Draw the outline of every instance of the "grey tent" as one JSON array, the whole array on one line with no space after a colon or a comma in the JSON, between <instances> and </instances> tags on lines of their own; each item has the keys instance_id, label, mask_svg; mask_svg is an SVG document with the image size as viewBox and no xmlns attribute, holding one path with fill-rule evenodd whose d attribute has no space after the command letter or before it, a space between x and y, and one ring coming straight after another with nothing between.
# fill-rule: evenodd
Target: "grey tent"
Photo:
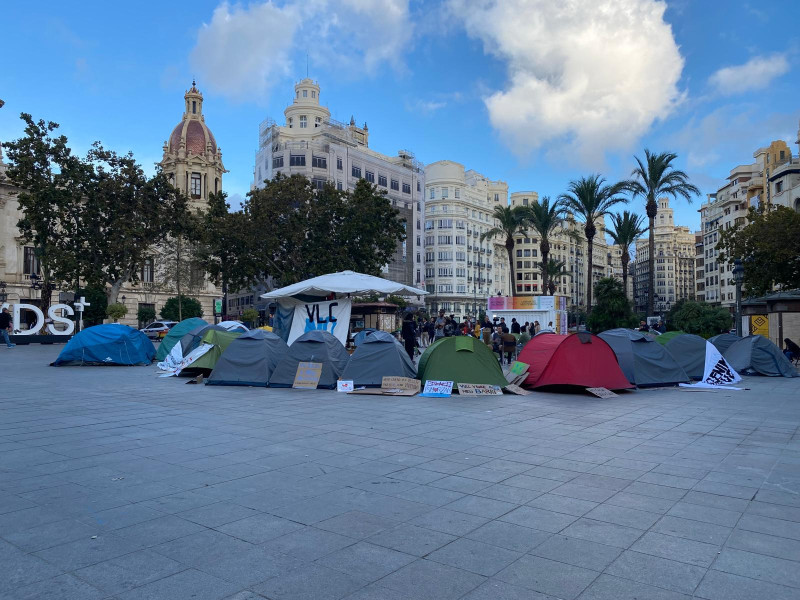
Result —
<instances>
[{"instance_id":1,"label":"grey tent","mask_svg":"<svg viewBox=\"0 0 800 600\"><path fill-rule=\"evenodd\" d=\"M743 338L736 335L728 333L724 333L711 337L708 341L710 342L724 355L728 348L733 344Z\"/></svg>"},{"instance_id":2,"label":"grey tent","mask_svg":"<svg viewBox=\"0 0 800 600\"><path fill-rule=\"evenodd\" d=\"M185 356L199 345L203 336L207 331L211 330L226 331L226 329L217 325L204 324L194 328L185 334L180 340L180 344L183 356Z\"/></svg>"},{"instance_id":3,"label":"grey tent","mask_svg":"<svg viewBox=\"0 0 800 600\"><path fill-rule=\"evenodd\" d=\"M779 348L768 339L760 335L753 335L742 338L732 345L722 354L734 369L743 374L759 374L769 376L798 377L797 372Z\"/></svg>"},{"instance_id":4,"label":"grey tent","mask_svg":"<svg viewBox=\"0 0 800 600\"><path fill-rule=\"evenodd\" d=\"M710 342L699 336L692 334L684 334L673 337L665 345L665 347L674 360L682 367L690 378L698 380L702 379L705 371L706 349L706 345Z\"/></svg>"},{"instance_id":5,"label":"grey tent","mask_svg":"<svg viewBox=\"0 0 800 600\"><path fill-rule=\"evenodd\" d=\"M268 387L269 379L278 363L287 355L289 348L285 341L276 334L259 329L255 329L243 334L231 342L221 355L206 383L208 385L231 385Z\"/></svg>"},{"instance_id":6,"label":"grey tent","mask_svg":"<svg viewBox=\"0 0 800 600\"><path fill-rule=\"evenodd\" d=\"M331 334L322 330L312 330L302 335L291 344L288 352L278 364L273 372L269 383L270 387L292 387L299 362L312 362L323 363L322 373L317 387L331 389L336 388L336 383L347 365L350 357L341 342Z\"/></svg>"},{"instance_id":7,"label":"grey tent","mask_svg":"<svg viewBox=\"0 0 800 600\"><path fill-rule=\"evenodd\" d=\"M647 386L666 385L689 381L689 377L684 370L666 350L662 345L655 342L652 338L634 330L620 328L601 332L598 336L610 345L616 356L621 369L627 379L632 383L640 387Z\"/></svg>"},{"instance_id":8,"label":"grey tent","mask_svg":"<svg viewBox=\"0 0 800 600\"><path fill-rule=\"evenodd\" d=\"M391 334L381 331L375 331L366 336L352 356L341 377L344 380L352 380L355 386L380 387L384 376L397 376L415 378L417 374L416 369L402 344Z\"/></svg>"}]
</instances>

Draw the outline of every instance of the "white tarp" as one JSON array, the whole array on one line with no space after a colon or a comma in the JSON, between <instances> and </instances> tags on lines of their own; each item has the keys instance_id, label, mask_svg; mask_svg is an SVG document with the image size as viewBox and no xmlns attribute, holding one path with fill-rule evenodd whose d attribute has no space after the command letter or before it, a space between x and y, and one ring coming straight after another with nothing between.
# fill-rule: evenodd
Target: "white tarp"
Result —
<instances>
[{"instance_id":1,"label":"white tarp","mask_svg":"<svg viewBox=\"0 0 800 600\"><path fill-rule=\"evenodd\" d=\"M172 351L165 360L157 364L159 369L166 372L159 377L164 377L177 376L181 371L189 366L194 362L205 354L215 346L211 344L202 343L185 357L180 358L176 364ZM180 342L175 346L180 348Z\"/></svg>"},{"instance_id":2,"label":"white tarp","mask_svg":"<svg viewBox=\"0 0 800 600\"><path fill-rule=\"evenodd\" d=\"M690 387L706 389L715 388L721 388L726 385L736 383L741 381L741 377L730 365L713 344L707 342L706 347L705 364L703 377L701 381L695 384L680 384L681 387ZM739 389L741 388L726 387L723 389Z\"/></svg>"},{"instance_id":3,"label":"white tarp","mask_svg":"<svg viewBox=\"0 0 800 600\"><path fill-rule=\"evenodd\" d=\"M426 291L385 279L352 271L344 271L316 277L263 294L260 298L274 299L295 296L301 294L316 296L328 296L333 293L340 294L366 294L375 293L383 295L394 294L404 296L418 296L427 295Z\"/></svg>"},{"instance_id":4,"label":"white tarp","mask_svg":"<svg viewBox=\"0 0 800 600\"><path fill-rule=\"evenodd\" d=\"M329 301L313 302L304 302L290 298L284 298L279 303L284 306L294 305L294 314L290 331L287 341L290 345L299 337L308 331L317 330L323 330L335 336L342 344L346 346L351 312L351 300L347 298Z\"/></svg>"}]
</instances>

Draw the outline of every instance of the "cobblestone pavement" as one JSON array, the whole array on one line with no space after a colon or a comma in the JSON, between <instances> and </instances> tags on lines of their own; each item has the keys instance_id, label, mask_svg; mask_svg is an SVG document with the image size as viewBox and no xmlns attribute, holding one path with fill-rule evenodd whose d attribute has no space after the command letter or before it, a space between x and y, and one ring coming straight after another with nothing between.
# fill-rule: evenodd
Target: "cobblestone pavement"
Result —
<instances>
[{"instance_id":1,"label":"cobblestone pavement","mask_svg":"<svg viewBox=\"0 0 800 600\"><path fill-rule=\"evenodd\" d=\"M800 379L745 378L746 391L695 392L669 388L626 393L612 400L553 393L469 399L351 397L333 392L207 387L156 377L155 367L48 368L59 347L20 346L0 353L0 599L329 600L533 600L675 600L693 597L714 600L798 600L800 589Z\"/></svg>"}]
</instances>

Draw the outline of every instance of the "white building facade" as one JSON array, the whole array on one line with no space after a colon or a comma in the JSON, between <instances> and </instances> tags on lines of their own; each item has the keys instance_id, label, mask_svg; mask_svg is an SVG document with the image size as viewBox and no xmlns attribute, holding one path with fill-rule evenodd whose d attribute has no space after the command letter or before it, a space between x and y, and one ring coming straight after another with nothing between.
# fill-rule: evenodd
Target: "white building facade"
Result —
<instances>
[{"instance_id":1,"label":"white building facade","mask_svg":"<svg viewBox=\"0 0 800 600\"><path fill-rule=\"evenodd\" d=\"M265 181L273 178L279 173L286 175L301 174L309 178L314 186L320 188L327 182L333 183L341 190L352 190L361 177L387 192L388 199L406 221L406 241L399 244L383 275L395 281L417 286L424 285L424 264L415 261L415 248L421 248L420 224L423 207L424 168L409 151L399 150L397 156L384 155L369 148L369 130L366 122L362 127L356 126L353 118L348 125L332 119L328 108L320 103L320 85L311 79L303 79L295 85L294 102L284 110L284 125L279 125L269 119L262 122L259 131L259 142L254 171L254 187L263 187Z\"/></svg>"},{"instance_id":2,"label":"white building facade","mask_svg":"<svg viewBox=\"0 0 800 600\"><path fill-rule=\"evenodd\" d=\"M428 310L434 312L442 309L462 320L467 316L476 317L480 311L486 309L488 297L494 295L510 295L510 281L505 247L499 238L482 240L480 236L496 226L492 216L495 206L506 206L508 202L508 185L504 182L491 180L472 170L465 171L463 164L444 160L427 165L425 169L425 208L423 246L415 260L424 259L424 284L429 294L425 299Z\"/></svg>"}]
</instances>

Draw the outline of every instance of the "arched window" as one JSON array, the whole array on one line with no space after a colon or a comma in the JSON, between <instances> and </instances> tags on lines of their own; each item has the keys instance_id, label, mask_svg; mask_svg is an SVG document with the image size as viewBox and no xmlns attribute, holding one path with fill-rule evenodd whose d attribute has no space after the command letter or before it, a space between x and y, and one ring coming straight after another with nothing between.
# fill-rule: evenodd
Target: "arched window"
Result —
<instances>
[{"instance_id":1,"label":"arched window","mask_svg":"<svg viewBox=\"0 0 800 600\"><path fill-rule=\"evenodd\" d=\"M196 114L196 101L192 101L192 113L195 114Z\"/></svg>"}]
</instances>

